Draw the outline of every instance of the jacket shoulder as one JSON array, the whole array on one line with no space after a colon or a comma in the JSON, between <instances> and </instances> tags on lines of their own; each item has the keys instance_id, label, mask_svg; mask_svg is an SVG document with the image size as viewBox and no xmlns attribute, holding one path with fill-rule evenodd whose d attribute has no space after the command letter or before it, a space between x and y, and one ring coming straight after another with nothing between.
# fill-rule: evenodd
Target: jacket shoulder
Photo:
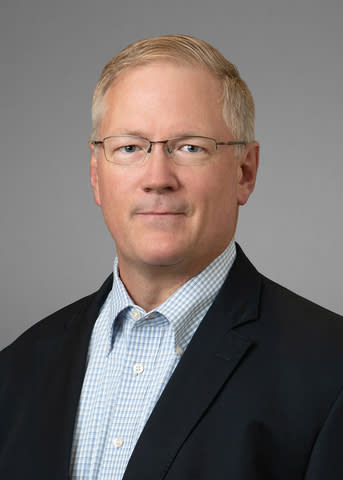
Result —
<instances>
[{"instance_id":1,"label":"jacket shoulder","mask_svg":"<svg viewBox=\"0 0 343 480\"><path fill-rule=\"evenodd\" d=\"M343 359L343 317L295 293L267 278L262 276L262 283L260 307L260 319L270 330L278 344L288 346L293 356L297 351L300 357L304 357L304 352L314 357L318 357L318 362L331 364L340 372Z\"/></svg>"},{"instance_id":2,"label":"jacket shoulder","mask_svg":"<svg viewBox=\"0 0 343 480\"><path fill-rule=\"evenodd\" d=\"M306 298L262 275L261 274L262 282L262 304L268 304L272 308L277 308L281 314L283 313L287 315L295 314L299 316L305 316L310 315L312 320L316 319L326 320L330 319L343 322L343 317L337 313L333 312Z\"/></svg>"},{"instance_id":3,"label":"jacket shoulder","mask_svg":"<svg viewBox=\"0 0 343 480\"><path fill-rule=\"evenodd\" d=\"M31 349L33 344L41 340L58 336L78 317L88 310L92 305L99 310L111 287L112 283L112 276L109 276L99 290L73 302L65 306L44 318L36 323L24 332L13 342L0 352L0 362L6 357L21 351L23 352L27 349Z\"/></svg>"},{"instance_id":4,"label":"jacket shoulder","mask_svg":"<svg viewBox=\"0 0 343 480\"><path fill-rule=\"evenodd\" d=\"M3 374L14 367L14 364L22 363L23 358L31 359L32 353L35 349L37 344L45 339L58 338L67 326L74 318L87 309L95 294L91 294L76 301L62 308L46 317L35 324L28 329L9 345L0 352L0 370ZM9 369L10 364L12 367Z\"/></svg>"}]
</instances>

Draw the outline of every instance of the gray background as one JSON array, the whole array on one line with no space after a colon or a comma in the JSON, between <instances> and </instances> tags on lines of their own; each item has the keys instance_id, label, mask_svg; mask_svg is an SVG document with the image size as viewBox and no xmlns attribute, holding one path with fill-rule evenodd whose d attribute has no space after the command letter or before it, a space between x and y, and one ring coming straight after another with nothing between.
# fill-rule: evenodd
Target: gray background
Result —
<instances>
[{"instance_id":1,"label":"gray background","mask_svg":"<svg viewBox=\"0 0 343 480\"><path fill-rule=\"evenodd\" d=\"M166 33L186 33L195 35L213 44L238 66L254 95L257 110L256 137L261 143L261 164L256 190L248 205L241 210L237 238L260 271L301 294L335 311L343 313L342 276L342 202L343 162L342 158L343 4L341 0L241 0L237 1L213 0L207 2L198 0L102 1L2 0L0 8L1 88L1 172L0 179L1 233L0 278L1 306L0 347L5 346L28 327L49 313L97 288L111 270L114 252L113 242L106 230L100 211L93 203L89 184L87 138L90 131L90 104L92 92L104 64L123 47L139 38Z\"/></svg>"}]
</instances>

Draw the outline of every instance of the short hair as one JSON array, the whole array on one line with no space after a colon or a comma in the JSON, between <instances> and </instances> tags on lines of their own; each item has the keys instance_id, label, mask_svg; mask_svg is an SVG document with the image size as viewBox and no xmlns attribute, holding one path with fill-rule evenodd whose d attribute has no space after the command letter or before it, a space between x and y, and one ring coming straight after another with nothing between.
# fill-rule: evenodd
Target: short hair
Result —
<instances>
[{"instance_id":1,"label":"short hair","mask_svg":"<svg viewBox=\"0 0 343 480\"><path fill-rule=\"evenodd\" d=\"M246 84L242 79L236 66L231 63L215 48L206 42L188 35L175 34L155 37L141 40L129 45L107 63L102 72L94 92L92 103L92 121L93 127L90 138L90 142L96 140L97 130L99 126L104 109L103 104L105 93L122 72L128 68L165 60L172 61L179 64L184 63L202 66L208 69L223 83L223 117L235 140L249 142L254 141L254 125L255 109L252 95Z\"/></svg>"}]
</instances>

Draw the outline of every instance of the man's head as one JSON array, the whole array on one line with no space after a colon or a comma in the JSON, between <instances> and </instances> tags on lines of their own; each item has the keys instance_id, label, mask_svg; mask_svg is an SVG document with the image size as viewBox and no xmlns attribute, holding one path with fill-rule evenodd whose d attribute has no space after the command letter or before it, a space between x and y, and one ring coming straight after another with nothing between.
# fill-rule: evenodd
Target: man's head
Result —
<instances>
[{"instance_id":1,"label":"man's head","mask_svg":"<svg viewBox=\"0 0 343 480\"><path fill-rule=\"evenodd\" d=\"M199 39L184 35L168 35L144 39L130 45L109 61L103 70L94 92L92 104L92 120L93 126L90 138L91 142L97 138L97 130L104 113L104 105L103 101L106 91L125 69L167 59L178 64L202 66L208 69L217 77L223 87L223 111L224 119L231 131L234 138L249 142L254 141L254 103L253 98L247 86L240 76L237 68L224 57L219 51L209 44ZM240 152L241 148L236 146L235 151Z\"/></svg>"},{"instance_id":2,"label":"man's head","mask_svg":"<svg viewBox=\"0 0 343 480\"><path fill-rule=\"evenodd\" d=\"M95 121L92 140L97 140L97 145L91 144L90 176L96 203L101 206L106 223L116 243L121 275L125 279L134 272L161 269L165 272L177 272L189 277L199 272L224 250L234 235L239 205L244 205L254 187L258 160L258 145L253 139L253 103L250 93L235 68L214 49L201 41L182 36L169 36L139 42L125 50L106 66L94 94ZM202 150L197 143L182 142L175 153L167 149L166 140L184 136L207 137L219 144L209 152L205 153L200 163L193 160ZM222 71L232 71L225 81L208 66L212 58L212 63L222 64ZM113 151L104 149L103 138L115 136ZM235 141L247 142L240 152L234 152L234 146L221 144ZM144 150L144 141L130 136L140 136L153 142ZM125 143L118 143L117 136L126 136ZM182 46L183 54L179 58L176 53ZM223 94L223 83L228 86L228 91ZM237 118L234 122L227 122L227 118ZM138 157L140 162L132 161Z\"/></svg>"}]
</instances>

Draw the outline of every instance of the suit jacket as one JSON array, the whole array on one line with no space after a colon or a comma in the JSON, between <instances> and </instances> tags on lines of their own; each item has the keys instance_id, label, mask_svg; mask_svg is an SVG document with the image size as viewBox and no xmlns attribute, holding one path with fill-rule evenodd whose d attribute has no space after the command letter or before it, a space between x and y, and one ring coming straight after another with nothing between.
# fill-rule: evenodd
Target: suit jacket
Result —
<instances>
[{"instance_id":1,"label":"suit jacket","mask_svg":"<svg viewBox=\"0 0 343 480\"><path fill-rule=\"evenodd\" d=\"M225 283L189 345L145 426L127 467L124 480L211 480L298 480L343 480L343 319L300 297L260 275L238 247L237 258ZM80 300L52 315L34 326L0 354L0 406L1 418L0 441L0 478L6 480L27 479L48 480L69 478L69 466L74 424L86 366L87 350L94 322L112 284L111 276L96 293Z\"/></svg>"}]
</instances>

